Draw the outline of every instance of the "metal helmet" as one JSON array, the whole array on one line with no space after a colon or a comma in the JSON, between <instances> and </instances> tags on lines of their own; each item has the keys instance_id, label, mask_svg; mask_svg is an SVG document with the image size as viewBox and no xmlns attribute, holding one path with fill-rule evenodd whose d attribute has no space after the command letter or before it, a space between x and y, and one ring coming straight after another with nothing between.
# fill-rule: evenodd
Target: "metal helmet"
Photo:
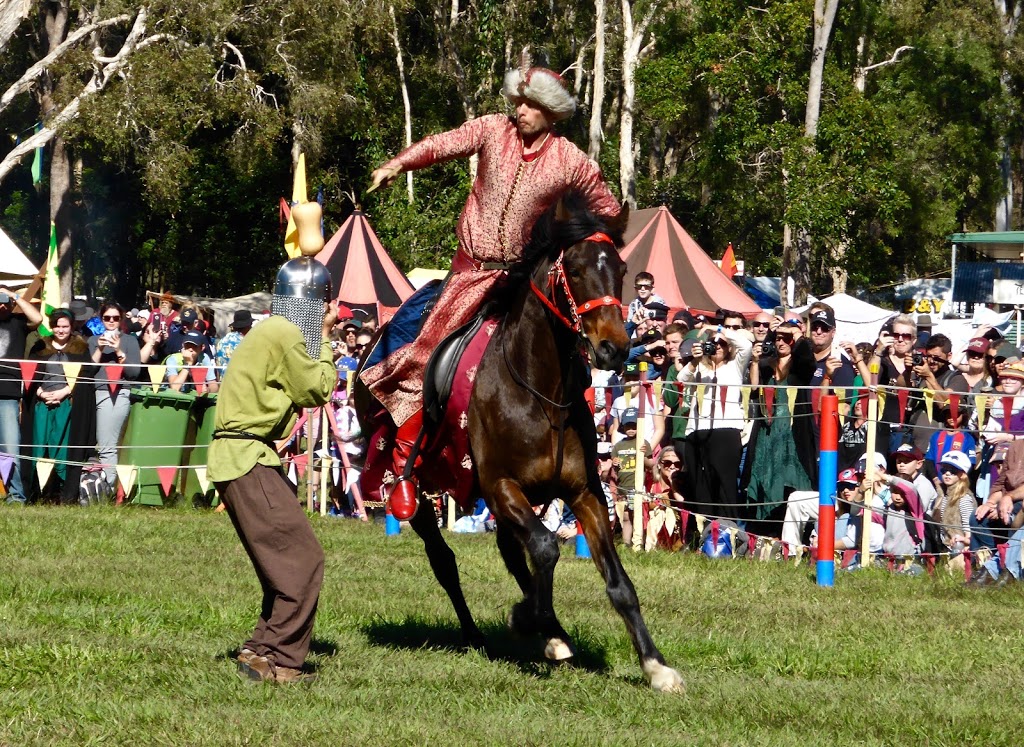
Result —
<instances>
[{"instance_id":1,"label":"metal helmet","mask_svg":"<svg viewBox=\"0 0 1024 747\"><path fill-rule=\"evenodd\" d=\"M271 310L273 314L282 316L298 326L305 340L308 354L314 359L318 359L321 344L324 313L324 303L332 300L332 285L330 273L324 265L312 257L302 256L288 261L282 266L277 275L273 291Z\"/></svg>"}]
</instances>

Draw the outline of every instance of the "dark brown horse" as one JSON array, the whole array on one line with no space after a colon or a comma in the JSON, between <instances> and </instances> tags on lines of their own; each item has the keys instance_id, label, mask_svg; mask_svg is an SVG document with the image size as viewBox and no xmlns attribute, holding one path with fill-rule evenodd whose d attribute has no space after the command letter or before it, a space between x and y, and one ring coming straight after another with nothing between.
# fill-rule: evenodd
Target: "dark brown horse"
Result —
<instances>
[{"instance_id":1,"label":"dark brown horse","mask_svg":"<svg viewBox=\"0 0 1024 747\"><path fill-rule=\"evenodd\" d=\"M541 522L533 508L563 497L583 530L611 602L625 622L645 674L654 690L683 691L680 673L666 665L646 627L633 586L614 547L608 512L597 468L597 433L584 393L590 381L586 362L603 369L620 369L631 345L624 327L620 299L626 267L618 252L628 212L625 208L615 221L604 221L584 210L580 199L568 196L540 218L521 262L511 272L501 291L490 302L490 312L503 317L478 366L469 412L470 443L480 490L495 518L497 543L505 564L524 594L509 614L509 626L518 633L539 635L546 640L545 657L558 661L572 657L571 641L554 613L552 594L554 569L559 557L559 541ZM410 524L422 539L434 574L453 602L467 644L484 649L484 637L473 620L461 589L455 557L439 531L432 508L421 505Z\"/></svg>"}]
</instances>

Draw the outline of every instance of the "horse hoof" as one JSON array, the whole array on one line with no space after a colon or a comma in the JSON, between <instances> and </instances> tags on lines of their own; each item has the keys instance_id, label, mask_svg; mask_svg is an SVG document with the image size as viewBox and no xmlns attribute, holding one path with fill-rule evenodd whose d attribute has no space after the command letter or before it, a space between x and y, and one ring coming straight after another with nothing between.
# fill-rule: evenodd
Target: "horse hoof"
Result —
<instances>
[{"instance_id":1,"label":"horse hoof","mask_svg":"<svg viewBox=\"0 0 1024 747\"><path fill-rule=\"evenodd\" d=\"M418 505L418 491L415 483L411 480L400 478L395 484L388 499L388 504L392 515L399 521L408 521L415 515Z\"/></svg>"},{"instance_id":2,"label":"horse hoof","mask_svg":"<svg viewBox=\"0 0 1024 747\"><path fill-rule=\"evenodd\" d=\"M567 642L558 638L550 638L547 643L544 652L545 657L550 661L561 662L572 658L574 654L571 648Z\"/></svg>"},{"instance_id":3,"label":"horse hoof","mask_svg":"<svg viewBox=\"0 0 1024 747\"><path fill-rule=\"evenodd\" d=\"M679 672L653 659L645 661L642 668L649 681L651 686L654 691L681 694L685 693L685 684Z\"/></svg>"}]
</instances>

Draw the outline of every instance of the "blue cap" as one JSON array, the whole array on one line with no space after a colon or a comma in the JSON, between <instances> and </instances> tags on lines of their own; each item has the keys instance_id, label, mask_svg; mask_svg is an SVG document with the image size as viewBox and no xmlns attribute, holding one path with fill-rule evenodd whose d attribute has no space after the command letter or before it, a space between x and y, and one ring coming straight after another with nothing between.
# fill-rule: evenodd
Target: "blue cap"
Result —
<instances>
[{"instance_id":1,"label":"blue cap","mask_svg":"<svg viewBox=\"0 0 1024 747\"><path fill-rule=\"evenodd\" d=\"M206 343L206 338L200 333L196 331L190 331L185 334L182 341L182 345L188 344L192 344L201 349L205 347Z\"/></svg>"}]
</instances>

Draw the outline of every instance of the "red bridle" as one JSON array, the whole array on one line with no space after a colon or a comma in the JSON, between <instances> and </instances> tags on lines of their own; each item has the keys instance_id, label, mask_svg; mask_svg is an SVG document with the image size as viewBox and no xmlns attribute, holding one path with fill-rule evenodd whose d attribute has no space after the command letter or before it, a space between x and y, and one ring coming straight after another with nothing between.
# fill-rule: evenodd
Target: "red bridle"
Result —
<instances>
[{"instance_id":1,"label":"red bridle","mask_svg":"<svg viewBox=\"0 0 1024 747\"><path fill-rule=\"evenodd\" d=\"M562 252L547 273L548 277L548 293L543 292L531 278L531 287L533 291L547 308L563 323L574 332L581 334L581 315L605 306L617 306L621 309L621 300L609 295L589 300L581 304L577 304L569 287L563 266L564 251ZM571 318L567 318L553 301L555 290L560 285L567 299ZM614 241L606 234L599 231L585 238L583 242L609 243L614 247Z\"/></svg>"}]
</instances>

